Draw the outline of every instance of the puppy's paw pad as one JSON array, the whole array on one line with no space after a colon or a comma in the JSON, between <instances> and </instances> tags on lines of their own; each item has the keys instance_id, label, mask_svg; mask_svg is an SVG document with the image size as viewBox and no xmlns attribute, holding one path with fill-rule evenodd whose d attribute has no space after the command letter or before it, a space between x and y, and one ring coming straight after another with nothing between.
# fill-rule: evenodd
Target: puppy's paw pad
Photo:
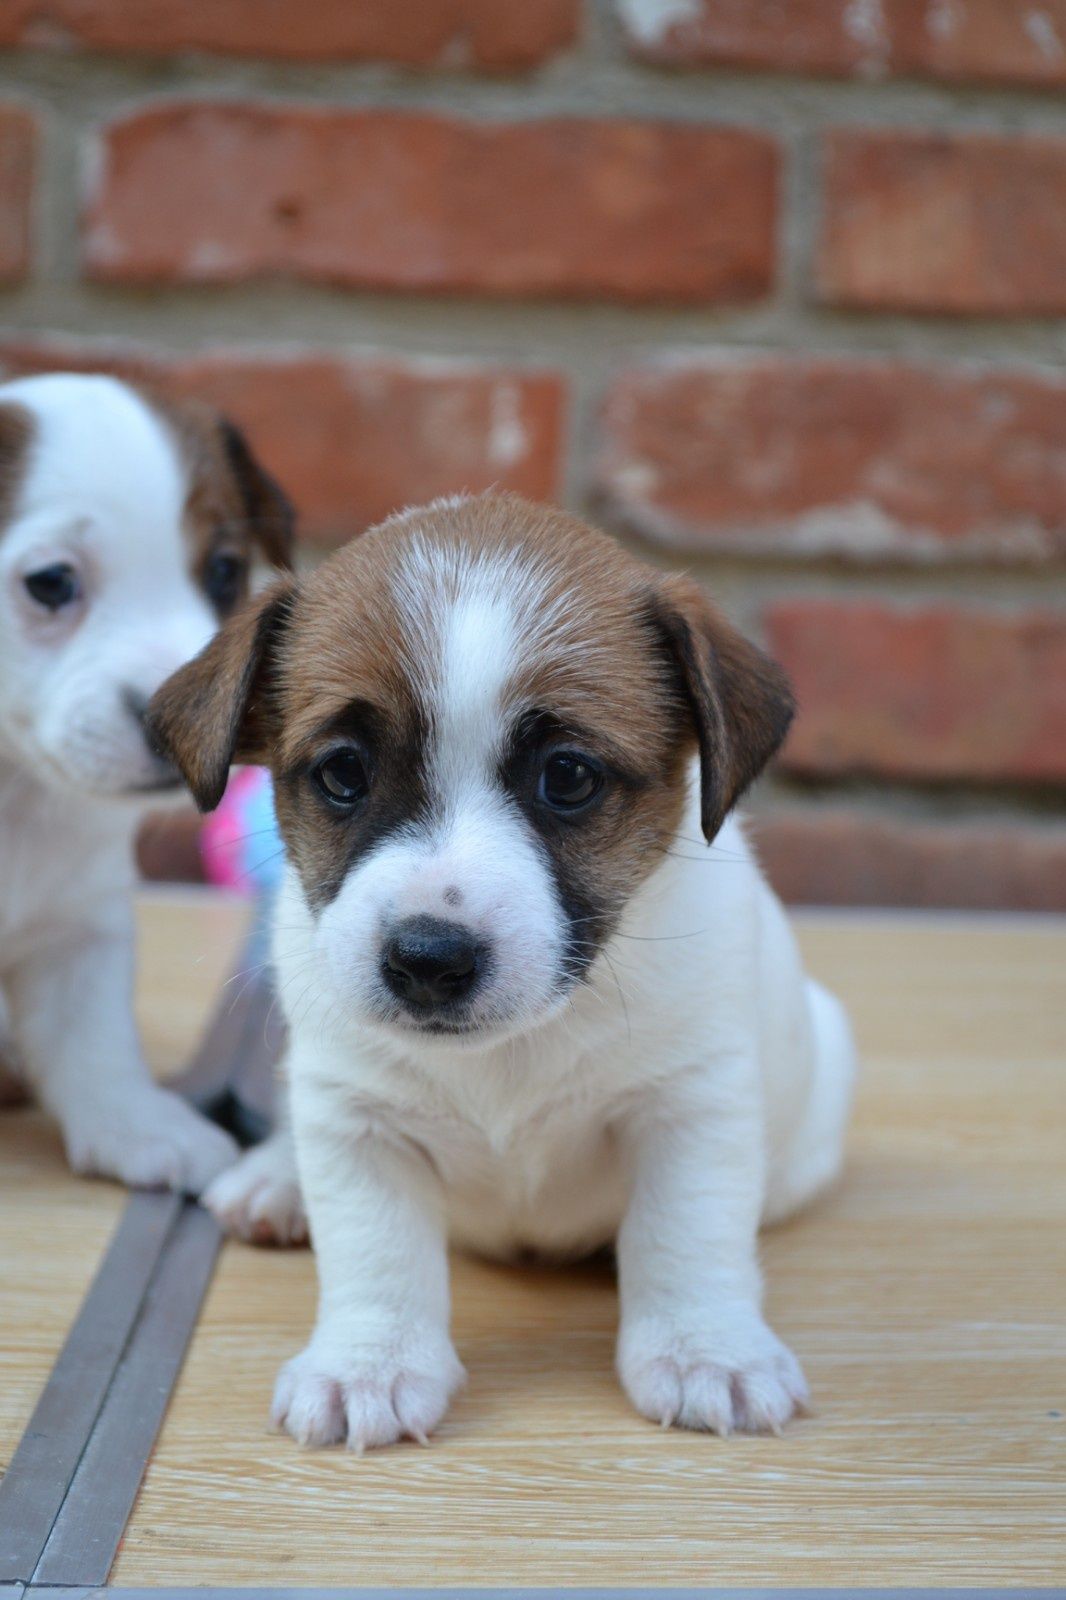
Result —
<instances>
[{"instance_id":1,"label":"puppy's paw pad","mask_svg":"<svg viewBox=\"0 0 1066 1600\"><path fill-rule=\"evenodd\" d=\"M308 1242L308 1228L298 1181L290 1161L268 1143L247 1154L213 1181L202 1196L203 1204L210 1210L225 1232L248 1242L261 1245L295 1246Z\"/></svg>"},{"instance_id":2,"label":"puppy's paw pad","mask_svg":"<svg viewBox=\"0 0 1066 1600\"><path fill-rule=\"evenodd\" d=\"M97 1108L65 1130L68 1155L72 1168L79 1173L118 1179L130 1187L163 1188L198 1196L218 1174L236 1161L239 1152L233 1140L174 1094L155 1089L109 1108Z\"/></svg>"},{"instance_id":3,"label":"puppy's paw pad","mask_svg":"<svg viewBox=\"0 0 1066 1600\"><path fill-rule=\"evenodd\" d=\"M279 1374L271 1414L272 1425L288 1431L302 1446L321 1446L345 1442L358 1453L409 1438L424 1444L445 1415L450 1398L466 1376L449 1345L433 1357L424 1349L408 1359L384 1352L376 1359L365 1354L351 1363L320 1358L311 1347L288 1363Z\"/></svg>"},{"instance_id":4,"label":"puppy's paw pad","mask_svg":"<svg viewBox=\"0 0 1066 1600\"><path fill-rule=\"evenodd\" d=\"M624 1387L635 1407L643 1415L667 1428L672 1425L726 1436L734 1432L779 1433L792 1416L805 1408L809 1393L798 1361L763 1323L757 1321L746 1336L731 1329L717 1336L692 1331L646 1330L623 1337L618 1363Z\"/></svg>"}]
</instances>

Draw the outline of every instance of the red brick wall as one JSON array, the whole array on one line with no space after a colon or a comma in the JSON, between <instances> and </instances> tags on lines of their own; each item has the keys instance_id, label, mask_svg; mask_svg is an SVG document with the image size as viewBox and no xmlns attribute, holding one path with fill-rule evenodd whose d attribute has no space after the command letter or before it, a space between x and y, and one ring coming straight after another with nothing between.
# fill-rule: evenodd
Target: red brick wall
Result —
<instances>
[{"instance_id":1,"label":"red brick wall","mask_svg":"<svg viewBox=\"0 0 1066 1600\"><path fill-rule=\"evenodd\" d=\"M790 898L1066 909L1066 0L158 0L9 0L0 7L0 370L107 364L210 396L240 419L300 504L310 558L406 501L499 483L588 511L656 560L686 565L712 585L739 621L778 652L798 684L802 713L780 765L755 796L756 831L772 874ZM151 863L166 870L166 836L152 835Z\"/></svg>"}]
</instances>

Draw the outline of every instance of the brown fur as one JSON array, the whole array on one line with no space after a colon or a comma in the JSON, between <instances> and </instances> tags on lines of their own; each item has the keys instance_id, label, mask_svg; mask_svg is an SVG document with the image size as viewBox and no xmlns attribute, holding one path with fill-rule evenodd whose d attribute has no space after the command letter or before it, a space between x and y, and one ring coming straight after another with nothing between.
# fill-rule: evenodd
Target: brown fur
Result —
<instances>
[{"instance_id":1,"label":"brown fur","mask_svg":"<svg viewBox=\"0 0 1066 1600\"><path fill-rule=\"evenodd\" d=\"M29 448L35 428L31 414L19 404L8 402L0 405L0 531L6 526L12 515L26 465Z\"/></svg>"},{"instance_id":2,"label":"brown fur","mask_svg":"<svg viewBox=\"0 0 1066 1600\"><path fill-rule=\"evenodd\" d=\"M546 610L560 600L561 636L556 648L531 649L505 688L501 722L515 726L533 709L548 715L515 741L503 757L502 777L552 855L559 891L590 949L598 944L676 833L684 801L684 768L695 743L700 752L703 826L708 840L783 738L792 710L784 674L720 617L693 583L660 575L569 515L510 496L488 496L399 515L340 550L307 579L238 616L200 658L164 687L153 706L161 743L180 765L202 806L216 803L232 755L268 759L275 772L280 825L311 898L326 898L370 839L430 801L418 789L427 715L419 697L428 640L397 611L391 583L414 534L493 558L515 550L532 555L547 583ZM536 808L527 778L545 738L597 757L612 775L601 800L581 821L554 819ZM376 750L374 812L363 822L333 816L307 794L307 772L339 736L357 737L369 725Z\"/></svg>"},{"instance_id":3,"label":"brown fur","mask_svg":"<svg viewBox=\"0 0 1066 1600\"><path fill-rule=\"evenodd\" d=\"M228 555L240 563L244 574L237 599L245 598L253 555L257 550L273 567L291 567L294 524L293 509L282 489L257 461L239 430L211 406L193 399L178 400L144 383L133 385L174 435L189 479L184 521L191 548L191 571L201 581L212 555Z\"/></svg>"}]
</instances>

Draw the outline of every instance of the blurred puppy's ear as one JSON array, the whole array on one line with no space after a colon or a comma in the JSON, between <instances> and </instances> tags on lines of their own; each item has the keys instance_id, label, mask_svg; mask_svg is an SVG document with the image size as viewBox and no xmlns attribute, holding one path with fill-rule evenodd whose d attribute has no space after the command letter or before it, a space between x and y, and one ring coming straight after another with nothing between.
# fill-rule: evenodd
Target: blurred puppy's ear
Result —
<instances>
[{"instance_id":1,"label":"blurred puppy's ear","mask_svg":"<svg viewBox=\"0 0 1066 1600\"><path fill-rule=\"evenodd\" d=\"M295 521L295 514L292 504L276 480L261 466L240 429L226 417L220 417L219 428L226 460L236 482L244 507L251 536L271 564L286 569L291 568Z\"/></svg>"},{"instance_id":2,"label":"blurred puppy's ear","mask_svg":"<svg viewBox=\"0 0 1066 1600\"><path fill-rule=\"evenodd\" d=\"M5 520L12 509L18 486L24 470L34 432L34 423L31 414L18 404L7 402L0 404L0 520Z\"/></svg>"},{"instance_id":3,"label":"blurred puppy's ear","mask_svg":"<svg viewBox=\"0 0 1066 1600\"><path fill-rule=\"evenodd\" d=\"M148 706L146 729L154 747L180 770L201 812L215 809L222 797L232 762L258 762L267 761L275 732L274 680L278 650L296 592L295 580L285 578L241 608L194 659L184 665L161 686Z\"/></svg>"},{"instance_id":4,"label":"blurred puppy's ear","mask_svg":"<svg viewBox=\"0 0 1066 1600\"><path fill-rule=\"evenodd\" d=\"M714 838L730 810L783 742L795 711L791 688L782 669L727 622L696 583L680 576L664 579L655 596L654 613L677 670L680 686L694 724L700 760L702 832L709 843Z\"/></svg>"}]
</instances>

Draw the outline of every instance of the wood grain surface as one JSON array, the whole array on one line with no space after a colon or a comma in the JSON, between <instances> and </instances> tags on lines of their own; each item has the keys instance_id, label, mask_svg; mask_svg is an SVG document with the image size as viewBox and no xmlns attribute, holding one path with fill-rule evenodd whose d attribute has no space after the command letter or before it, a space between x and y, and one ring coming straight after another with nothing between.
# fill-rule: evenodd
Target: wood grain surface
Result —
<instances>
[{"instance_id":1,"label":"wood grain surface","mask_svg":"<svg viewBox=\"0 0 1066 1600\"><path fill-rule=\"evenodd\" d=\"M302 1343L314 1312L310 1256L228 1247L111 1580L117 1584L737 1585L1047 1584L1066 1581L1066 929L1062 923L824 914L800 921L809 964L849 1001L861 1040L864 1074L846 1178L834 1195L764 1240L771 1318L805 1361L817 1411L778 1440L729 1440L657 1431L631 1414L611 1372L616 1300L610 1270L514 1271L463 1260L455 1262L455 1330L471 1383L428 1451L410 1444L360 1460L340 1451L308 1453L266 1431L265 1416L276 1366ZM120 1206L120 1190L67 1177L56 1142L35 1112L0 1115L0 1459L11 1450ZM177 896L144 906L141 1009L152 1059L163 1072L185 1059L236 948L244 917L232 904Z\"/></svg>"},{"instance_id":2,"label":"wood grain surface","mask_svg":"<svg viewBox=\"0 0 1066 1600\"><path fill-rule=\"evenodd\" d=\"M719 1439L657 1430L632 1415L611 1374L616 1299L609 1270L517 1271L457 1260L454 1283L456 1337L471 1383L428 1450L409 1444L359 1459L340 1451L309 1453L266 1431L266 1411L276 1366L302 1344L314 1311L311 1257L229 1246L114 1572L115 1584L646 1585L1046 1584L1066 1580L1066 1088L1063 925L838 915L800 923L810 965L849 1001L861 1040L864 1074L847 1176L835 1194L765 1239L770 1316L807 1366L817 1412L778 1439Z\"/></svg>"},{"instance_id":3,"label":"wood grain surface","mask_svg":"<svg viewBox=\"0 0 1066 1600\"><path fill-rule=\"evenodd\" d=\"M10 1458L122 1208L125 1192L115 1184L76 1178L68 1172L56 1128L38 1110L0 1109L0 1467ZM179 891L146 896L139 910L139 1014L149 1059L161 1076L171 1075L188 1058L235 957L248 914L237 902L216 901L206 913L203 901Z\"/></svg>"}]
</instances>

